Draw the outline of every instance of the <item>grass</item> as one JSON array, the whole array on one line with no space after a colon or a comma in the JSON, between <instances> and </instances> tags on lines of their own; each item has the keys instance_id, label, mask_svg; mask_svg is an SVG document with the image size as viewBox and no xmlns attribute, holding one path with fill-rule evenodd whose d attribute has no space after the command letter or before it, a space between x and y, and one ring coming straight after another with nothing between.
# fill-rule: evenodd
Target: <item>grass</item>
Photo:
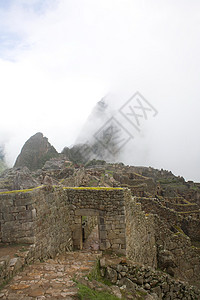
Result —
<instances>
[{"instance_id":1,"label":"grass","mask_svg":"<svg viewBox=\"0 0 200 300\"><path fill-rule=\"evenodd\" d=\"M137 295L141 297L140 299L144 299L144 297L149 293L141 291L136 291Z\"/></svg>"},{"instance_id":2,"label":"grass","mask_svg":"<svg viewBox=\"0 0 200 300\"><path fill-rule=\"evenodd\" d=\"M77 282L77 286L79 290L78 292L78 296L80 300L118 300L119 298L105 291L96 291L83 284L76 281L74 282ZM92 270L87 277L88 277L89 281L95 280L104 284L108 286L112 286L112 283L108 280L102 277L100 273L100 264L99 260L98 260Z\"/></svg>"},{"instance_id":3,"label":"grass","mask_svg":"<svg viewBox=\"0 0 200 300\"><path fill-rule=\"evenodd\" d=\"M101 292L93 290L86 286L82 284L78 283L77 285L79 290L78 292L78 296L80 300L118 300L119 298L113 295L108 293L109 292Z\"/></svg>"},{"instance_id":4,"label":"grass","mask_svg":"<svg viewBox=\"0 0 200 300\"><path fill-rule=\"evenodd\" d=\"M113 284L107 279L102 277L100 273L100 264L99 260L98 260L95 265L91 271L88 276L87 276L90 281L95 280L104 284L108 286L110 286Z\"/></svg>"},{"instance_id":5,"label":"grass","mask_svg":"<svg viewBox=\"0 0 200 300\"><path fill-rule=\"evenodd\" d=\"M113 175L114 171L107 169L105 170L105 174L107 174L111 177L113 177Z\"/></svg>"},{"instance_id":6,"label":"grass","mask_svg":"<svg viewBox=\"0 0 200 300\"><path fill-rule=\"evenodd\" d=\"M11 278L4 280L0 286L0 292L3 288L4 289L5 286L11 281L12 277Z\"/></svg>"}]
</instances>

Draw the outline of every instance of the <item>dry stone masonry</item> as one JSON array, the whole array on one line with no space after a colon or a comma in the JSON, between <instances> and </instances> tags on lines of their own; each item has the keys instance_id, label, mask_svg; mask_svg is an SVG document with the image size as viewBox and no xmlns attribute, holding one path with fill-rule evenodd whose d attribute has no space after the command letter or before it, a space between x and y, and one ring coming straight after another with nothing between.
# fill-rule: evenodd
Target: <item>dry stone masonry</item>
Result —
<instances>
[{"instance_id":1,"label":"dry stone masonry","mask_svg":"<svg viewBox=\"0 0 200 300\"><path fill-rule=\"evenodd\" d=\"M195 286L190 286L182 281L176 280L169 275L149 267L142 266L138 264L135 264L129 261L123 262L114 262L114 264L112 260L105 260L104 258L100 260L101 274L109 280L115 285L119 286L121 291L128 292L133 298L129 299L137 299L139 295L142 297L138 299L157 299L158 300L162 299L166 300L179 299L188 299L195 300L200 299L200 292Z\"/></svg>"},{"instance_id":2,"label":"dry stone masonry","mask_svg":"<svg viewBox=\"0 0 200 300\"><path fill-rule=\"evenodd\" d=\"M99 233L100 243L100 250L112 250L116 252L125 253L126 245L125 222L125 194L123 189L119 188L112 189L102 188L93 189L91 188L79 188L75 189L67 188L64 191L67 201L69 205L71 222L70 223L72 224L71 229L73 237L73 243L75 248L82 249L82 237L81 230L82 232L81 219L82 216L97 216L98 222Z\"/></svg>"},{"instance_id":3,"label":"dry stone masonry","mask_svg":"<svg viewBox=\"0 0 200 300\"><path fill-rule=\"evenodd\" d=\"M91 217L92 223L94 219L98 226L100 245L99 243L100 250L105 250L120 254L124 254L134 262L135 262L155 268L159 268L175 277L197 284L200 272L199 253L181 232L177 234L170 231L159 218L150 214L145 214L140 207L145 203L137 203L138 198L132 196L130 190L121 188L86 188L88 187L70 188L54 187L50 185L28 190L5 192L0 193L0 243L26 243L31 245L25 263L39 259L54 258L58 253L62 253L76 249L82 249L83 245L83 240L82 225L83 217Z\"/></svg>"}]
</instances>

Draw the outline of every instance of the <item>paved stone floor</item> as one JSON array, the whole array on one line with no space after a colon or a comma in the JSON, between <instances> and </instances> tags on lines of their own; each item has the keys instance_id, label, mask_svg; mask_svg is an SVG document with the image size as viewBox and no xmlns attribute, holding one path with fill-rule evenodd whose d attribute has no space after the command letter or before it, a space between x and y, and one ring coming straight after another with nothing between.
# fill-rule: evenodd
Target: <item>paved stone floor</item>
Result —
<instances>
[{"instance_id":1,"label":"paved stone floor","mask_svg":"<svg viewBox=\"0 0 200 300\"><path fill-rule=\"evenodd\" d=\"M92 252L69 252L64 255L60 256L53 260L49 260L43 263L38 263L28 266L11 280L7 286L0 290L0 299L15 300L30 300L35 299L39 300L48 299L58 299L65 300L77 299L77 288L74 279L81 277L89 273L95 263L97 258L101 254Z\"/></svg>"}]
</instances>

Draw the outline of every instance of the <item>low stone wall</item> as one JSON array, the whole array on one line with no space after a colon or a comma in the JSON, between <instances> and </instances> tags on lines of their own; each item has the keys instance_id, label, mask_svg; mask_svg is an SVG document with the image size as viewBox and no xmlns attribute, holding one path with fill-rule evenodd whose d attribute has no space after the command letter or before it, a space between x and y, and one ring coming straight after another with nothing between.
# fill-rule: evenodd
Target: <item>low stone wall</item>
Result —
<instances>
[{"instance_id":1,"label":"low stone wall","mask_svg":"<svg viewBox=\"0 0 200 300\"><path fill-rule=\"evenodd\" d=\"M143 176L133 174L133 179L130 179L129 176L130 174L125 175L121 175L117 173L114 172L113 174L113 178L117 181L121 183L123 185L125 184L129 186L135 186L139 185L144 184L148 187L148 190L154 191L156 186L155 183L152 178L142 177Z\"/></svg>"},{"instance_id":2,"label":"low stone wall","mask_svg":"<svg viewBox=\"0 0 200 300\"><path fill-rule=\"evenodd\" d=\"M164 203L166 207L174 210L178 212L186 212L195 211L199 211L198 205L196 204L182 204L172 203L165 200Z\"/></svg>"},{"instance_id":3,"label":"low stone wall","mask_svg":"<svg viewBox=\"0 0 200 300\"><path fill-rule=\"evenodd\" d=\"M136 197L136 202L142 203L141 204L142 210L146 212L147 213L151 213L156 214L162 219L166 221L169 226L170 227L177 224L181 219L182 218L178 216L177 213L170 209L163 206L158 199L154 198L148 198L140 197Z\"/></svg>"},{"instance_id":4,"label":"low stone wall","mask_svg":"<svg viewBox=\"0 0 200 300\"><path fill-rule=\"evenodd\" d=\"M129 299L137 299L140 295L141 299L162 299L166 300L183 299L191 299L195 300L200 299L200 291L196 287L190 286L185 283L181 281L175 280L170 276L160 271L157 271L151 268L138 265L131 262L114 263L101 259L100 262L101 270L101 274L108 279L114 284L120 287L121 291L129 292L129 296L134 297ZM149 294L149 298L147 297Z\"/></svg>"},{"instance_id":5,"label":"low stone wall","mask_svg":"<svg viewBox=\"0 0 200 300\"><path fill-rule=\"evenodd\" d=\"M31 263L33 260L33 255L32 251L33 249L32 245L25 245L27 246L23 246L18 250L17 250L14 256L8 255L0 257L0 286L1 286L5 283L20 271L21 271L23 267L27 264Z\"/></svg>"},{"instance_id":6,"label":"low stone wall","mask_svg":"<svg viewBox=\"0 0 200 300\"><path fill-rule=\"evenodd\" d=\"M199 279L200 273L200 258L199 254L198 249L193 246L192 245L189 237L180 232L174 233L168 229L166 225L156 216L155 217L154 221L155 225L155 236L157 248L157 255L158 267L162 270L167 272L177 278L188 281L191 284L200 285Z\"/></svg>"},{"instance_id":7,"label":"low stone wall","mask_svg":"<svg viewBox=\"0 0 200 300\"><path fill-rule=\"evenodd\" d=\"M142 208L147 214L150 213L156 214L153 221L151 218L151 224L148 228L150 232L148 236L152 237L154 231L154 244L156 247L156 259L157 267L167 272L177 278L188 281L188 282L198 284L198 279L200 275L200 257L197 249L192 246L190 238L184 234L186 229L189 236L198 238L199 234L199 227L197 226L196 230L190 232L189 229L194 227L191 227L187 223L183 229L183 224L184 218L177 215L177 213L161 205L157 199L151 198L143 198L135 197L136 201L139 201ZM149 252L146 253L148 265L152 266L151 261L153 257L152 247L151 246ZM135 238L133 233L130 241L139 240ZM134 203L132 208L128 210L133 214L134 208ZM144 235L141 235L141 240L148 235ZM134 218L135 220L138 216L138 212ZM145 222L141 222L144 227ZM127 243L127 252L129 248ZM199 225L198 220L196 226ZM153 239L151 239L152 243L153 246ZM140 230L141 229L137 229L136 232ZM175 232L171 231L172 228ZM146 264L145 260L143 263ZM150 242L150 237L148 241ZM134 255L129 257L134 257Z\"/></svg>"},{"instance_id":8,"label":"low stone wall","mask_svg":"<svg viewBox=\"0 0 200 300\"><path fill-rule=\"evenodd\" d=\"M140 203L142 208L146 213L150 213L157 214L161 219L165 221L169 228L173 227L174 225L174 229L177 226L181 228L185 234L189 236L192 240L196 241L200 241L200 219L198 218L190 217L190 215L198 216L198 213L186 212L185 213L181 212L177 212L173 210L162 205L158 199L154 198L136 197L136 201ZM185 207L185 205L180 205L180 207ZM191 208L191 205L186 206L187 207Z\"/></svg>"}]
</instances>

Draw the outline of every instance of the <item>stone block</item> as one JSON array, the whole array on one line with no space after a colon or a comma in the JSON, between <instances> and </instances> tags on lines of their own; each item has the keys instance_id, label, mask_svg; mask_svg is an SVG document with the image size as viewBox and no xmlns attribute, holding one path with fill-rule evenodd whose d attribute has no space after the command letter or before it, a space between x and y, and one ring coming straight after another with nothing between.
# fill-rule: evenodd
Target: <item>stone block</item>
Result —
<instances>
[{"instance_id":1,"label":"stone block","mask_svg":"<svg viewBox=\"0 0 200 300\"><path fill-rule=\"evenodd\" d=\"M27 220L25 221L31 221L32 219L32 212L30 211L25 210L27 211L19 212L16 216L16 220L25 220L23 221Z\"/></svg>"},{"instance_id":2,"label":"stone block","mask_svg":"<svg viewBox=\"0 0 200 300\"><path fill-rule=\"evenodd\" d=\"M117 281L117 272L113 269L109 267L107 267L106 270L106 278L109 279L114 285Z\"/></svg>"},{"instance_id":3,"label":"stone block","mask_svg":"<svg viewBox=\"0 0 200 300\"><path fill-rule=\"evenodd\" d=\"M100 247L99 245L100 249L101 250L106 250L107 249L106 246L106 241L100 241Z\"/></svg>"},{"instance_id":4,"label":"stone block","mask_svg":"<svg viewBox=\"0 0 200 300\"><path fill-rule=\"evenodd\" d=\"M19 198L14 200L14 203L15 207L22 206L24 206L32 204L34 202L32 197L29 195L28 198L26 194L26 196L24 195L26 197L22 198Z\"/></svg>"},{"instance_id":5,"label":"stone block","mask_svg":"<svg viewBox=\"0 0 200 300\"><path fill-rule=\"evenodd\" d=\"M119 244L112 244L111 247L113 249L119 249L119 247L120 249Z\"/></svg>"},{"instance_id":6,"label":"stone block","mask_svg":"<svg viewBox=\"0 0 200 300\"><path fill-rule=\"evenodd\" d=\"M99 234L99 238L102 239L106 239L107 237L107 232L105 231L101 231L100 229Z\"/></svg>"},{"instance_id":7,"label":"stone block","mask_svg":"<svg viewBox=\"0 0 200 300\"><path fill-rule=\"evenodd\" d=\"M116 239L112 239L112 243L115 244L115 243L118 244L125 244L126 241L125 238L118 238Z\"/></svg>"},{"instance_id":8,"label":"stone block","mask_svg":"<svg viewBox=\"0 0 200 300\"><path fill-rule=\"evenodd\" d=\"M112 229L105 225L100 225L99 228L100 231L105 231L107 228L107 230Z\"/></svg>"}]
</instances>

